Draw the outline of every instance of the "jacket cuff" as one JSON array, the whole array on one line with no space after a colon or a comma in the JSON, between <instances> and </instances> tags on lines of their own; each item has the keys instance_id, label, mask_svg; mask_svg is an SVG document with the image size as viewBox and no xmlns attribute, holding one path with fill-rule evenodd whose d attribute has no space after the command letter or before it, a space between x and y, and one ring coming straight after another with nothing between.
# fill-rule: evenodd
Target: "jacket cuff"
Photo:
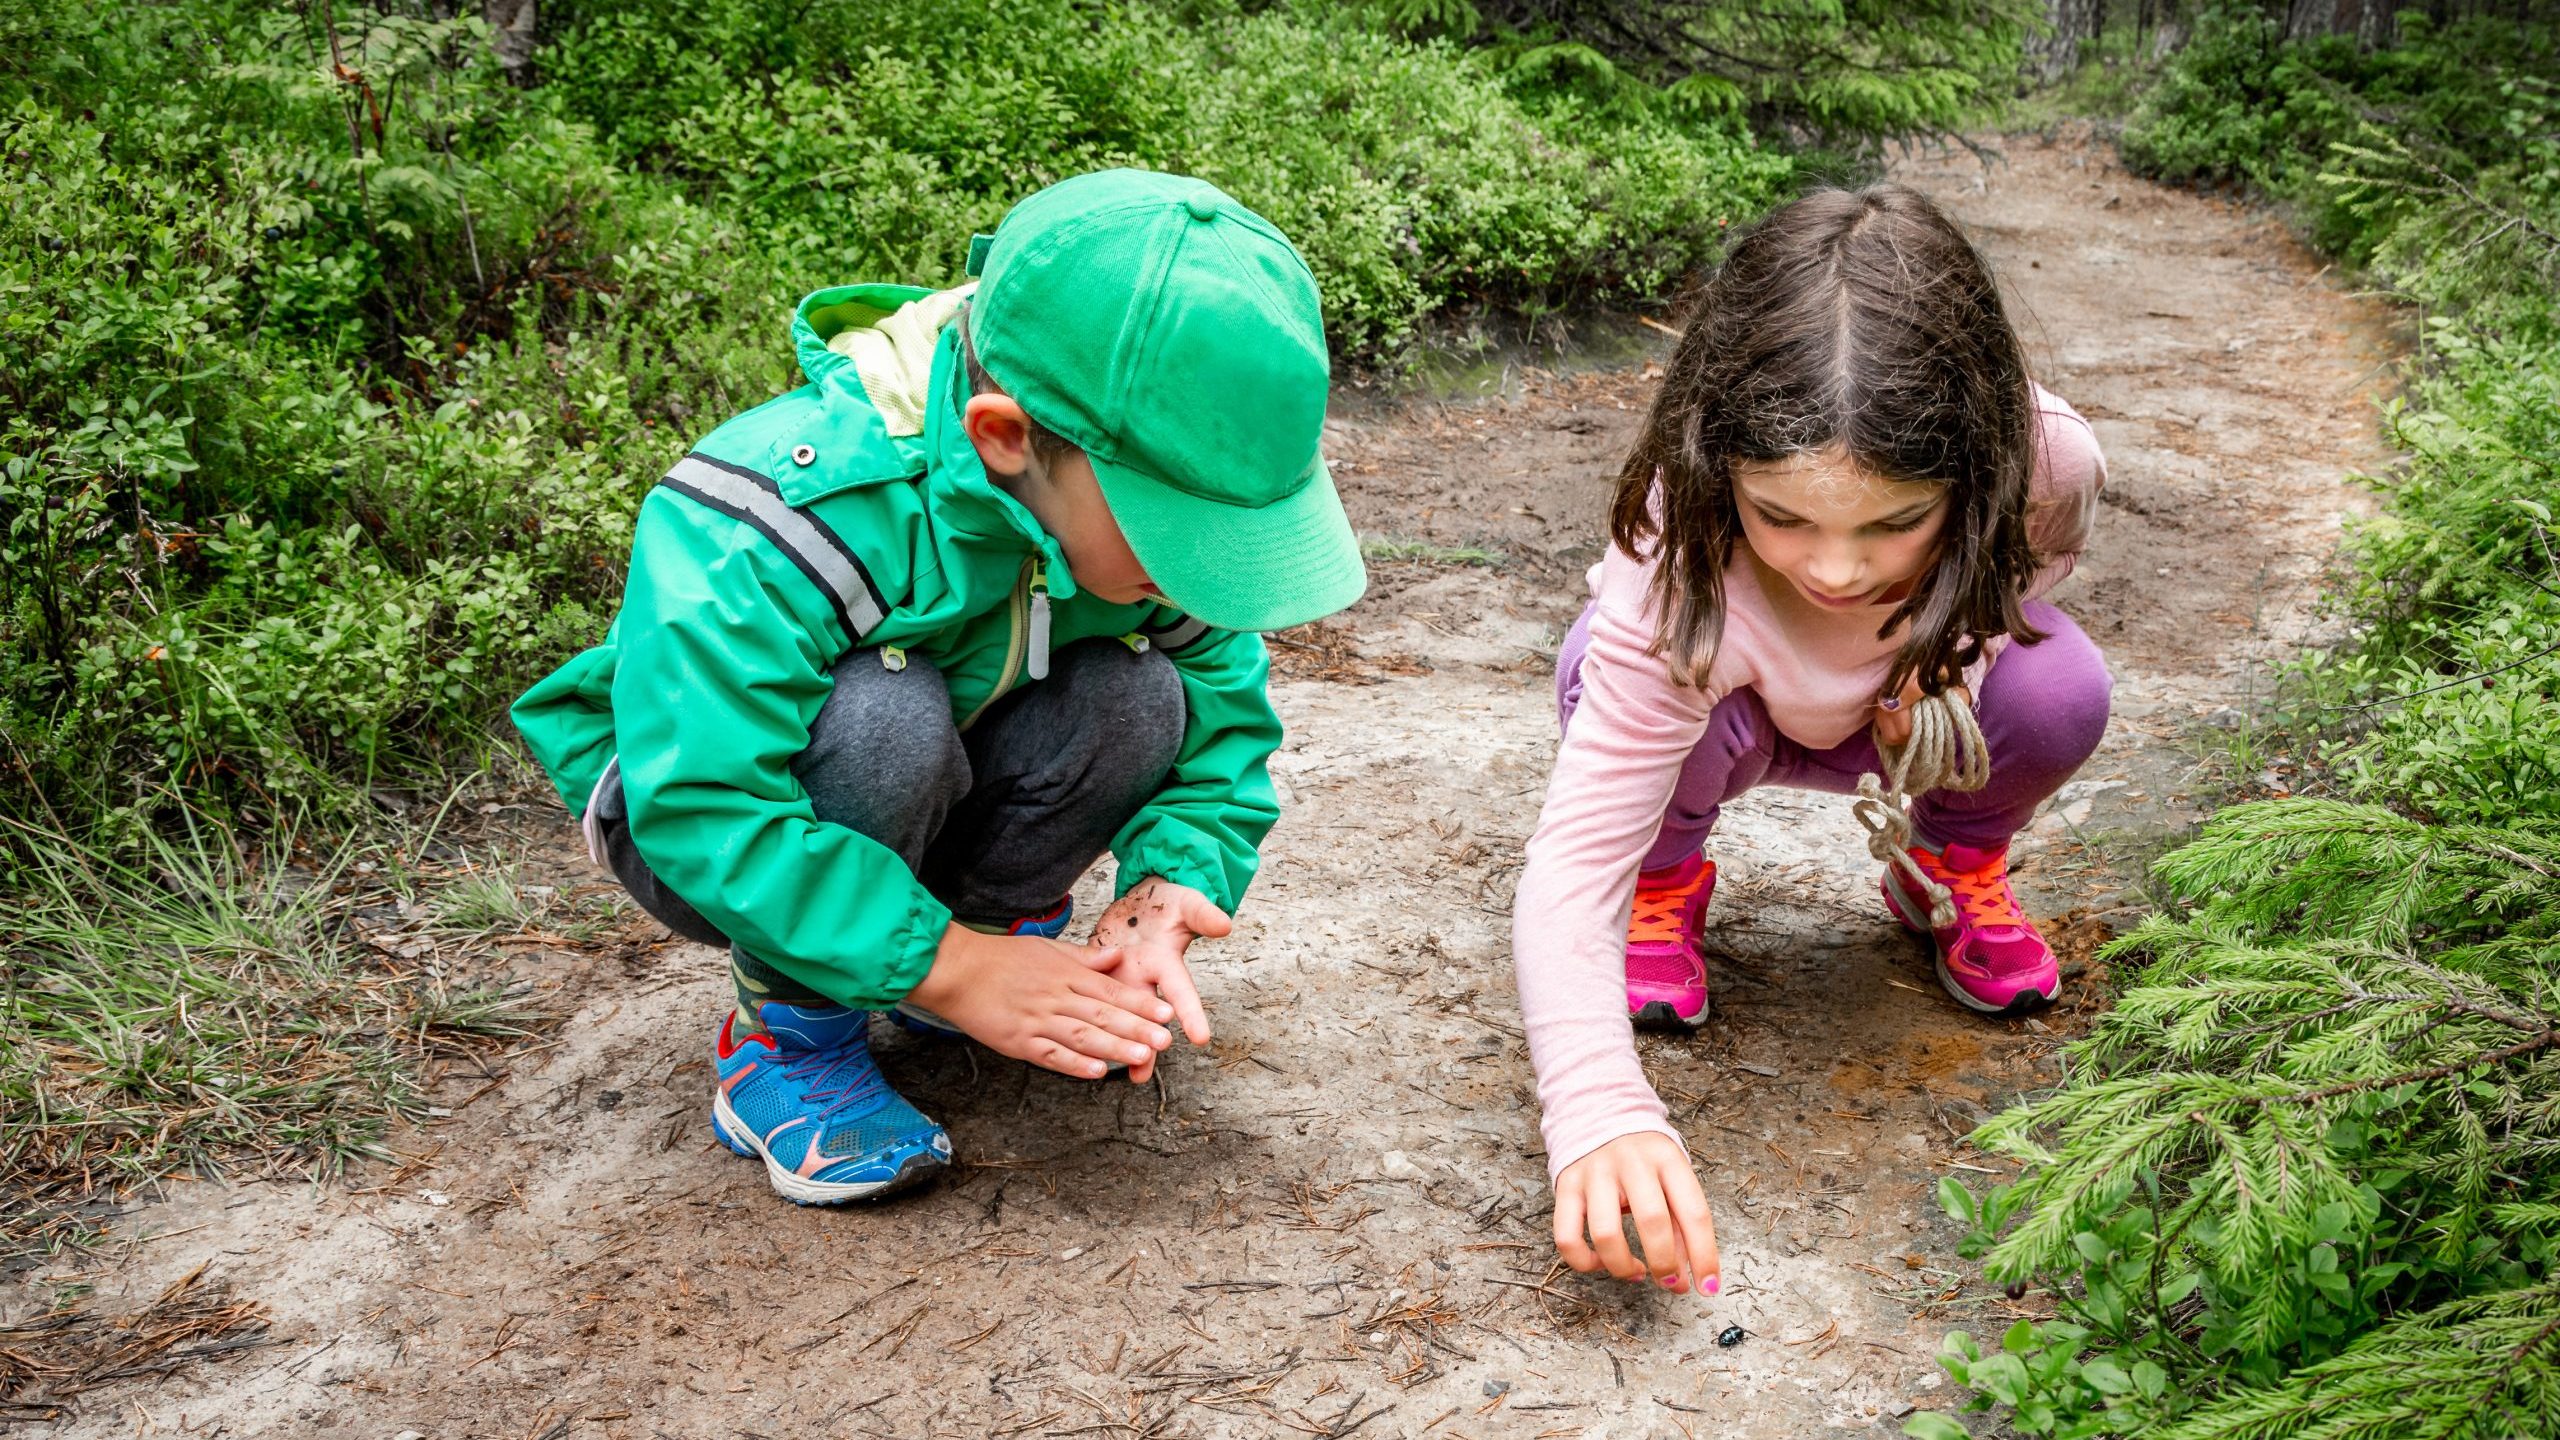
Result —
<instances>
[{"instance_id":1,"label":"jacket cuff","mask_svg":"<svg viewBox=\"0 0 2560 1440\"><path fill-rule=\"evenodd\" d=\"M1125 848L1119 859L1115 896L1125 894L1149 875L1196 890L1232 916L1241 897L1231 889L1227 869L1215 845L1190 827L1169 823L1149 829Z\"/></svg>"},{"instance_id":2,"label":"jacket cuff","mask_svg":"<svg viewBox=\"0 0 2560 1440\"><path fill-rule=\"evenodd\" d=\"M893 1006L922 983L938 955L940 944L952 921L952 912L919 883L904 921L894 939L880 985L884 1002Z\"/></svg>"}]
</instances>

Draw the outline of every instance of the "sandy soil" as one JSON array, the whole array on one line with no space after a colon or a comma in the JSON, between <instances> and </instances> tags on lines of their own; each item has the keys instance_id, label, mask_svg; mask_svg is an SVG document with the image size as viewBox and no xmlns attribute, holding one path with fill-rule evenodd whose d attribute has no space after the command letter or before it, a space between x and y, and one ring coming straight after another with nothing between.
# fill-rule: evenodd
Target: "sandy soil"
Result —
<instances>
[{"instance_id":1,"label":"sandy soil","mask_svg":"<svg viewBox=\"0 0 2560 1440\"><path fill-rule=\"evenodd\" d=\"M1219 1042L1172 1054L1162 1085L1077 1084L959 1044L883 1038L891 1077L951 1129L961 1164L943 1184L885 1205L825 1212L782 1205L704 1123L708 1038L726 993L718 958L637 924L622 942L542 958L576 1015L554 1042L442 1089L449 1115L402 1139L414 1162L341 1188L180 1186L97 1254L65 1261L0 1303L15 1314L50 1282L85 1278L109 1306L194 1268L271 1307L282 1346L92 1398L62 1433L528 1440L836 1436L1795 1436L1876 1427L1946 1398L1929 1358L1944 1331L2032 1310L1971 1282L1929 1193L1940 1175L1992 1178L1957 1137L2001 1098L2041 1082L2079 1012L1994 1024L1959 1013L1883 910L1843 802L1767 791L1732 809L1718 842L1718 1020L1697 1038L1645 1040L1647 1063L1703 1163L1728 1262L1726 1295L1705 1303L1550 1271L1544 1176L1507 954L1509 892L1552 758L1551 655L1598 544L1600 497L1651 388L1644 369L1563 377L1517 368L1494 399L1345 404L1332 447L1364 531L1497 552L1500 564L1383 564L1373 596L1334 629L1288 637L1278 698L1293 737L1275 764L1288 808L1236 937L1198 953ZM2022 890L2076 961L2120 918L2131 854L2193 818L2194 727L2246 703L2254 667L2309 634L2312 585L2354 495L2339 470L2376 463L2370 405L2389 349L2381 315L2346 297L2264 216L2133 180L2103 148L2017 139L1988 173L1968 157L1918 157L1900 168L1970 226L2010 283L2046 381L2091 417L2113 463L2107 506L2081 573L2057 596L2107 649L2121 679L2107 748L2020 843ZM556 806L507 816L528 866L570 885L595 881Z\"/></svg>"}]
</instances>

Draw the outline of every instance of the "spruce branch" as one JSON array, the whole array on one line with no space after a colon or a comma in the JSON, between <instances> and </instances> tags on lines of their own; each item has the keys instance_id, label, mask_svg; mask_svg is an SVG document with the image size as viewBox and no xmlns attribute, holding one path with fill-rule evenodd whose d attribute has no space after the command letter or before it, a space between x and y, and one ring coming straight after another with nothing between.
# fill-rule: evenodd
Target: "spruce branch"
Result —
<instances>
[{"instance_id":1,"label":"spruce branch","mask_svg":"<svg viewBox=\"0 0 2560 1440\"><path fill-rule=\"evenodd\" d=\"M2382 1325L2335 1358L2295 1372L2277 1385L2240 1391L2157 1431L2159 1440L2502 1440L2560 1433L2560 1283L2547 1282L2450 1303Z\"/></svg>"}]
</instances>

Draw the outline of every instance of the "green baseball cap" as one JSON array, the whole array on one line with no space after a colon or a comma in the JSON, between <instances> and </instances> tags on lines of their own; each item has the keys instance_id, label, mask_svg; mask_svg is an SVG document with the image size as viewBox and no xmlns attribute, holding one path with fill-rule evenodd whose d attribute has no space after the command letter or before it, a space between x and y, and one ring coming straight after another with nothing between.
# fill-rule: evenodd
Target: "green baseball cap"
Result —
<instances>
[{"instance_id":1,"label":"green baseball cap","mask_svg":"<svg viewBox=\"0 0 2560 1440\"><path fill-rule=\"evenodd\" d=\"M1367 584L1360 551L1319 450L1330 384L1316 283L1303 260L1278 229L1209 183L1182 176L1118 168L1056 182L1018 203L970 258L981 283L972 306L971 338L982 366L1027 412L1089 455L1104 497L1136 557L1171 603L1205 624L1234 631L1281 629L1332 614L1357 600Z\"/></svg>"}]
</instances>

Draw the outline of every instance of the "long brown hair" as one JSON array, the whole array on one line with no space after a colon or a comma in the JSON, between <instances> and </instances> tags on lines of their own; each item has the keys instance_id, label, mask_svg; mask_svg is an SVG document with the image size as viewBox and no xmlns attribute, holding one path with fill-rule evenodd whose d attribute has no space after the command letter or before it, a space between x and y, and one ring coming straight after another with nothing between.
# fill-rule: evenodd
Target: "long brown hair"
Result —
<instances>
[{"instance_id":1,"label":"long brown hair","mask_svg":"<svg viewBox=\"0 0 2560 1440\"><path fill-rule=\"evenodd\" d=\"M1854 464L1882 478L1946 485L1951 501L1933 564L1878 632L1880 639L1907 621L1911 628L1888 673L1886 694L1916 674L1932 695L1954 682L1992 634L2040 640L2020 610L2034 564L2024 522L2038 426L2033 392L2020 345L1986 264L1944 213L1911 187L1882 183L1859 191L1825 190L1801 197L1744 232L1688 302L1689 319L1639 441L1622 468L1612 504L1611 539L1632 555L1658 545L1651 595L1659 620L1654 646L1686 684L1703 684L1724 630L1724 574L1740 531L1733 466L1841 446Z\"/></svg>"}]
</instances>

